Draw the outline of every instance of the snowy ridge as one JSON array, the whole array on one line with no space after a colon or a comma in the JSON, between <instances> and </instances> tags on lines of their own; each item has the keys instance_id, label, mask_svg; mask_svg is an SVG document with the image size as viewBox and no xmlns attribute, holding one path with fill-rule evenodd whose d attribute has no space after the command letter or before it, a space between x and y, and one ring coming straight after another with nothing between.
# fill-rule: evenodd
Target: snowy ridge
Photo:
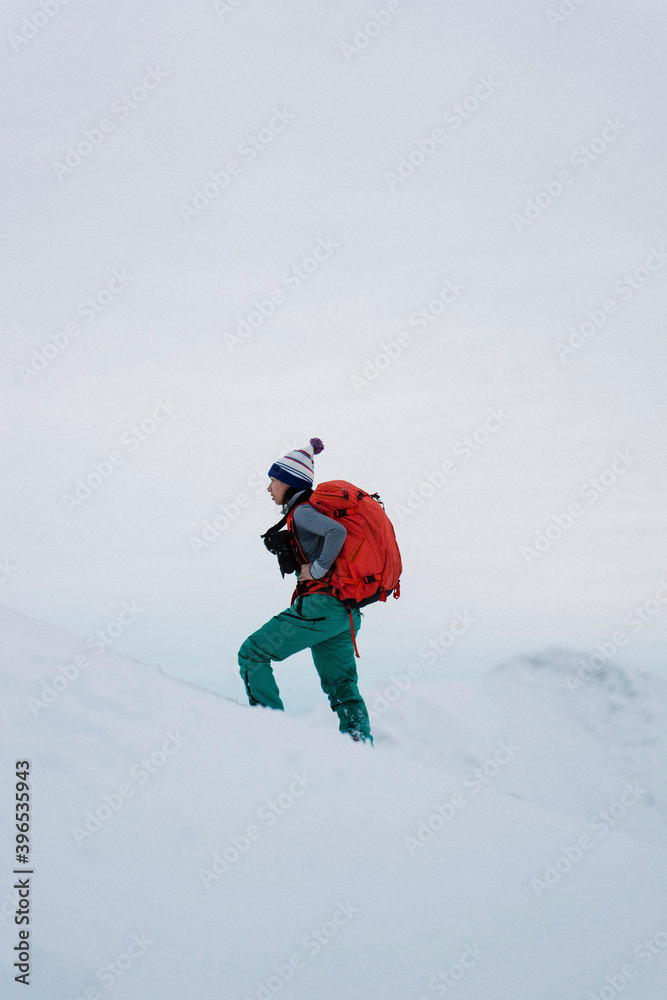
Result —
<instances>
[{"instance_id":1,"label":"snowy ridge","mask_svg":"<svg viewBox=\"0 0 667 1000\"><path fill-rule=\"evenodd\" d=\"M659 675L609 662L590 668L591 657L569 650L552 648L540 653L516 657L476 681L413 684L395 700L397 684L364 692L370 707L380 708L372 716L379 743L386 742L463 779L472 767L479 767L499 740L512 738L522 748L509 768L500 768L492 787L516 797L583 820L614 799L614 788L636 780L647 789L640 806L624 817L624 832L667 848L667 733L667 682ZM325 725L329 712L320 708L310 716L314 724Z\"/></svg>"},{"instance_id":2,"label":"snowy ridge","mask_svg":"<svg viewBox=\"0 0 667 1000\"><path fill-rule=\"evenodd\" d=\"M375 721L377 749L356 745L337 734L333 714L302 719L235 704L108 652L75 673L67 668L87 651L82 639L2 609L3 701L0 735L4 760L31 759L33 823L32 997L36 1000L131 1000L221 1000L266 1000L279 995L295 1000L415 1000L450 994L461 1000L590 1000L626 962L636 967L633 998L662 1000L667 953L645 951L644 940L659 941L667 925L661 881L666 874L662 774L664 743L657 733L664 706L664 684L649 675L626 674L631 692L618 681L568 692L557 665L522 657L472 684L414 684ZM23 996L8 958L16 940L10 867L12 839L3 838L5 885L0 887L2 997ZM11 829L13 768L2 767L3 829ZM604 830L599 813L620 803L624 813ZM44 708L35 708L47 685L63 689ZM642 743L642 712L651 739Z\"/></svg>"}]
</instances>

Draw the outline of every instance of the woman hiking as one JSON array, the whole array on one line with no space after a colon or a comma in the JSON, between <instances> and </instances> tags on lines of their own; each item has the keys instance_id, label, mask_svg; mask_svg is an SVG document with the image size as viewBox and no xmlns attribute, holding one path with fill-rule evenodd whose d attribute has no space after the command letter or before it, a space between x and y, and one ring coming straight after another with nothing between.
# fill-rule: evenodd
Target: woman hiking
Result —
<instances>
[{"instance_id":1,"label":"woman hiking","mask_svg":"<svg viewBox=\"0 0 667 1000\"><path fill-rule=\"evenodd\" d=\"M355 741L372 742L368 712L358 689L354 639L360 627L361 614L357 607L349 608L333 594L331 585L320 586L315 593L308 593L308 582L321 580L333 565L347 535L344 525L320 512L307 502L313 492L314 474L314 456L324 449L319 438L311 438L308 446L291 452L276 461L268 470L270 481L267 491L286 517L266 534L267 547L278 555L282 574L296 570L300 595L294 603L249 636L239 650L238 659L249 703L284 710L270 661L280 661L297 652L309 648L323 689L339 719L339 730L350 735ZM291 513L291 525L299 550L298 563L294 561L283 531L277 535L277 529L283 526Z\"/></svg>"}]
</instances>

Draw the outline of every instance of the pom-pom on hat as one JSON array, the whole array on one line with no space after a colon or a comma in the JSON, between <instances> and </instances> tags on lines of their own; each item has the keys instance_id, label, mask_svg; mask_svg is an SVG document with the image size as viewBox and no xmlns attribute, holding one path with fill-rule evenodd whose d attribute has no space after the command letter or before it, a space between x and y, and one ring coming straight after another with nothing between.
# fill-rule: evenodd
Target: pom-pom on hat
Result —
<instances>
[{"instance_id":1,"label":"pom-pom on hat","mask_svg":"<svg viewBox=\"0 0 667 1000\"><path fill-rule=\"evenodd\" d=\"M314 480L314 465L313 458L323 450L324 446L320 438L311 438L308 446L302 449L296 449L281 458L271 466L268 473L269 477L274 478L292 487L301 489L312 488Z\"/></svg>"}]
</instances>

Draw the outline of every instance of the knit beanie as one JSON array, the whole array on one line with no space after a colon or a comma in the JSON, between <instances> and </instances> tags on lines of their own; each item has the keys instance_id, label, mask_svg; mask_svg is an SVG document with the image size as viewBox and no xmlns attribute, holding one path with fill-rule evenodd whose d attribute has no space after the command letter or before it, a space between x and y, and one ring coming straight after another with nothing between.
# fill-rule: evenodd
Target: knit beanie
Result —
<instances>
[{"instance_id":1,"label":"knit beanie","mask_svg":"<svg viewBox=\"0 0 667 1000\"><path fill-rule=\"evenodd\" d=\"M311 438L308 446L302 449L296 449L281 458L270 467L268 475L291 487L302 489L312 488L314 480L314 456L322 451L324 446L320 438Z\"/></svg>"}]
</instances>

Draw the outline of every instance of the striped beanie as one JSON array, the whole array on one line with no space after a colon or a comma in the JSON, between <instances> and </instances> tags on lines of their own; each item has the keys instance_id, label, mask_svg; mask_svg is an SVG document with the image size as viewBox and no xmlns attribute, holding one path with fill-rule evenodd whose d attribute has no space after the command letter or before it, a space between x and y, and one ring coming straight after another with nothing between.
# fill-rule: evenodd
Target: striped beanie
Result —
<instances>
[{"instance_id":1,"label":"striped beanie","mask_svg":"<svg viewBox=\"0 0 667 1000\"><path fill-rule=\"evenodd\" d=\"M322 451L324 446L320 438L311 438L309 444L306 448L292 451L280 459L271 466L268 473L269 477L274 478L292 487L301 489L312 488L314 480L314 456Z\"/></svg>"}]
</instances>

